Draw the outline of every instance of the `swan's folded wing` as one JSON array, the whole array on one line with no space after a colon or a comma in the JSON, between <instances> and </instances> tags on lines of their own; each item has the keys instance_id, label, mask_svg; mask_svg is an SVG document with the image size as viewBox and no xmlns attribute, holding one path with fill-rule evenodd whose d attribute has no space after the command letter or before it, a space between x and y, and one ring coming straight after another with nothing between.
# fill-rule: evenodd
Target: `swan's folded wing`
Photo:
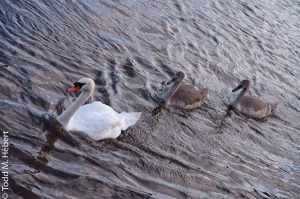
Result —
<instances>
[{"instance_id":1,"label":"swan's folded wing","mask_svg":"<svg viewBox=\"0 0 300 199\"><path fill-rule=\"evenodd\" d=\"M199 87L194 85L188 84L182 84L178 89L176 93L173 96L171 100L170 104L174 106L178 106L183 108L194 107L194 108L200 106L203 102L208 93L208 89L203 87Z\"/></svg>"},{"instance_id":2,"label":"swan's folded wing","mask_svg":"<svg viewBox=\"0 0 300 199\"><path fill-rule=\"evenodd\" d=\"M67 130L72 131L78 131L86 134L93 139L98 140L110 138L114 138L118 137L121 132L122 123L122 119L119 114L112 109L112 108L101 103L93 102L95 103L85 105L80 107L74 114L68 123Z\"/></svg>"},{"instance_id":3,"label":"swan's folded wing","mask_svg":"<svg viewBox=\"0 0 300 199\"><path fill-rule=\"evenodd\" d=\"M244 96L241 100L239 104L239 108L241 112L255 118L262 118L268 116L272 113L272 108L271 104L262 100L261 97L253 96Z\"/></svg>"},{"instance_id":4,"label":"swan's folded wing","mask_svg":"<svg viewBox=\"0 0 300 199\"><path fill-rule=\"evenodd\" d=\"M250 108L254 110L255 111L259 111L264 109L267 105L268 104L264 102L261 98L262 97L254 96L244 96L241 100L239 104L240 104L241 107Z\"/></svg>"}]
</instances>

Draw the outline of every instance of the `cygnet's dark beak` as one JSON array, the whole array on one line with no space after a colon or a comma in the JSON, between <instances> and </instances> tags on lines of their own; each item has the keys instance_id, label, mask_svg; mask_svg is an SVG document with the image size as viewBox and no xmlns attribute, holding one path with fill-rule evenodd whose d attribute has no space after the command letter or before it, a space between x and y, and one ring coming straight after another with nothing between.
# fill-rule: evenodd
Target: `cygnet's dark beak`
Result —
<instances>
[{"instance_id":1,"label":"cygnet's dark beak","mask_svg":"<svg viewBox=\"0 0 300 199\"><path fill-rule=\"evenodd\" d=\"M244 86L240 85L238 86L231 91L234 92L242 88Z\"/></svg>"},{"instance_id":2,"label":"cygnet's dark beak","mask_svg":"<svg viewBox=\"0 0 300 199\"><path fill-rule=\"evenodd\" d=\"M165 84L169 85L177 81L177 77L174 77Z\"/></svg>"}]
</instances>

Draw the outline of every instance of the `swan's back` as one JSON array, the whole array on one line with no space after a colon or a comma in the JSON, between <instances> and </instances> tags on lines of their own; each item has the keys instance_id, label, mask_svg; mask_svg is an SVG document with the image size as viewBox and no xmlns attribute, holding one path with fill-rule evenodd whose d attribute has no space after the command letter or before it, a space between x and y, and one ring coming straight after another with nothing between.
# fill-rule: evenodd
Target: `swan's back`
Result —
<instances>
[{"instance_id":1,"label":"swan's back","mask_svg":"<svg viewBox=\"0 0 300 199\"><path fill-rule=\"evenodd\" d=\"M182 84L178 89L174 95L172 97L169 104L173 106L174 106L186 109L191 109L196 108L202 105L204 100L208 93L208 89L203 87L199 87L194 85L188 84Z\"/></svg>"},{"instance_id":2,"label":"swan's back","mask_svg":"<svg viewBox=\"0 0 300 199\"><path fill-rule=\"evenodd\" d=\"M67 126L67 130L81 132L88 135L90 137L95 140L100 140L110 138L115 138L119 136L122 130L126 130L130 126L134 125L138 120L141 114L142 113L131 113L123 114L125 113L120 114L112 109L112 108L102 103L102 102L97 101L90 104L83 105L77 110L71 118Z\"/></svg>"},{"instance_id":3,"label":"swan's back","mask_svg":"<svg viewBox=\"0 0 300 199\"><path fill-rule=\"evenodd\" d=\"M240 102L241 103L239 103L242 108L251 108L255 111L258 111L262 109L266 106L267 102L266 104L260 97L256 96L253 96L250 95L246 96L242 97L242 98Z\"/></svg>"},{"instance_id":4,"label":"swan's back","mask_svg":"<svg viewBox=\"0 0 300 199\"><path fill-rule=\"evenodd\" d=\"M243 113L251 117L255 118L260 119L267 116L271 115L275 110L277 106L277 103L266 102L261 99L260 97L254 96L243 96L239 102L239 103L235 105L235 107L238 111Z\"/></svg>"}]
</instances>

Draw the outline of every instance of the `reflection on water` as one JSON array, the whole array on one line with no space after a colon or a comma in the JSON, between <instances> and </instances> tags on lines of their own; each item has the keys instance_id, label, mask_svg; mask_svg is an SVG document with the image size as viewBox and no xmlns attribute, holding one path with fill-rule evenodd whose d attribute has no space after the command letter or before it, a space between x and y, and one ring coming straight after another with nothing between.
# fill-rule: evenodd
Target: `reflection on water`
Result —
<instances>
[{"instance_id":1,"label":"reflection on water","mask_svg":"<svg viewBox=\"0 0 300 199\"><path fill-rule=\"evenodd\" d=\"M297 198L300 194L300 133L299 54L300 40L299 3L295 1L208 1L178 1L174 0L160 1L106 1L38 1L2 0L0 4L0 90L0 130L9 130L10 134L10 198ZM137 125L123 132L118 139L95 142L87 137L64 131L55 119L74 99L76 95L67 95L64 91L69 85L83 77L92 77L96 83L94 100L99 100L119 111L139 111L144 113ZM156 97L162 86L162 82L171 78L178 71L184 71L187 75L186 82L209 87L209 95L202 107L191 111L167 107L160 107ZM235 97L231 91L242 79L250 79L252 83L250 93L279 103L277 114L264 120L255 120L227 110L228 103Z\"/></svg>"}]
</instances>

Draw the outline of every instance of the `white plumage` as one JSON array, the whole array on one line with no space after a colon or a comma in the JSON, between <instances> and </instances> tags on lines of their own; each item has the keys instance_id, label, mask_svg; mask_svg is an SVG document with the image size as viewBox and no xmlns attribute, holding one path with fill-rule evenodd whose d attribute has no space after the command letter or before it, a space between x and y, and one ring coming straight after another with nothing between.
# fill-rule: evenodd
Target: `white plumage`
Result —
<instances>
[{"instance_id":1,"label":"white plumage","mask_svg":"<svg viewBox=\"0 0 300 199\"><path fill-rule=\"evenodd\" d=\"M115 111L110 107L106 105L99 101L88 104L81 106L92 94L94 89L94 81L89 78L83 78L74 84L74 86L67 91L72 92L78 90L82 90L81 94L72 104L72 105L57 118L59 122L63 125L66 130L70 131L74 131L81 132L87 135L91 138L95 140L100 140L110 138L117 138L121 134L121 130L125 130L129 127L134 125L138 120L142 114L139 112L133 112L129 113L125 112L119 113ZM76 84L82 85L79 88Z\"/></svg>"}]
</instances>

